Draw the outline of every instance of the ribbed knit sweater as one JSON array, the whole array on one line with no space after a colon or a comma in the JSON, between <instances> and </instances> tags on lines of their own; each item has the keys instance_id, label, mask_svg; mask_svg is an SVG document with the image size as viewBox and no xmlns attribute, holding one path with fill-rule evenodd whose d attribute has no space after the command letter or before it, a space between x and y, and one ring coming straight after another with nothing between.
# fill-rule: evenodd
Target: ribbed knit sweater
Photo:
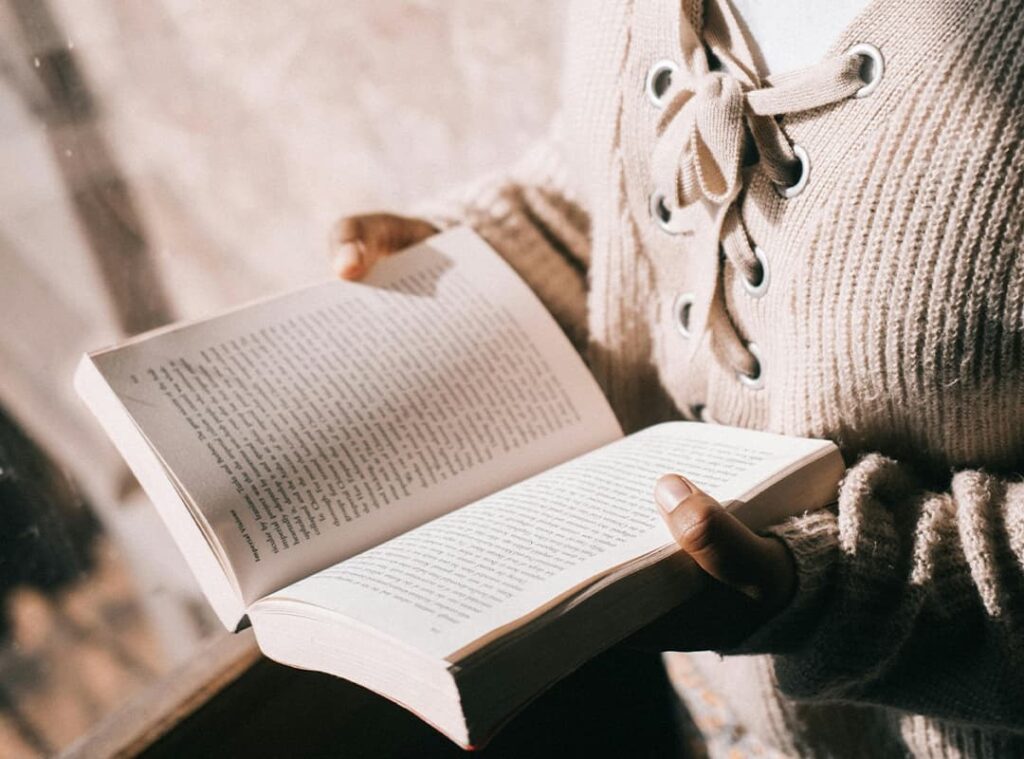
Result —
<instances>
[{"instance_id":1,"label":"ribbed knit sweater","mask_svg":"<svg viewBox=\"0 0 1024 759\"><path fill-rule=\"evenodd\" d=\"M873 0L832 46L834 59L859 42L874 45L884 57L884 73L868 97L845 97L850 71L836 69L830 103L815 105L819 92L790 93L779 118L749 115L769 101L749 92L776 84L761 79L727 11L679 0L581 0L569 14L563 111L550 137L513 168L425 210L435 221L471 224L529 281L586 356L626 429L677 416L832 439L840 445L849 463L837 508L789 520L775 530L796 557L800 587L791 605L729 655L699 654L671 665L685 700L699 678L722 696L733 742L804 756L1024 756L1024 382L1024 151L1024 14L1018 1L950 0L911 8L900 0ZM796 197L782 197L768 139L752 137L757 123L805 149L810 166L807 184ZM756 298L742 280L756 284L727 246L745 242L764 257ZM744 136L738 186L717 182L717 170L727 174L737 122ZM652 74L663 59L676 64L665 103L651 96ZM669 223L651 194L668 194Z\"/></svg>"}]
</instances>

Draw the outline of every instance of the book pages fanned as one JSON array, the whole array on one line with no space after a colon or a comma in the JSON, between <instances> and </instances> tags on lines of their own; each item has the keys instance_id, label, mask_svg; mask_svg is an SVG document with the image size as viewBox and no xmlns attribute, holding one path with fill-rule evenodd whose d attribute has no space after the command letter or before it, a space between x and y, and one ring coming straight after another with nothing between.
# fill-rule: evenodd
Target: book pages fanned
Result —
<instances>
[{"instance_id":1,"label":"book pages fanned","mask_svg":"<svg viewBox=\"0 0 1024 759\"><path fill-rule=\"evenodd\" d=\"M381 263L368 283L327 282L93 354L89 357L205 523L234 574L245 604L432 518L621 435L619 425L584 364L536 297L499 256L469 230L460 228Z\"/></svg>"}]
</instances>

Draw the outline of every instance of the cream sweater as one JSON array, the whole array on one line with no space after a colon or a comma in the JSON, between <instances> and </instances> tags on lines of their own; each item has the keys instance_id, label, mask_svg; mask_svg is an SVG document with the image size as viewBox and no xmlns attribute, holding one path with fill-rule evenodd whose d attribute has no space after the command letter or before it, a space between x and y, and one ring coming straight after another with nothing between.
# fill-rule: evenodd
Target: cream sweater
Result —
<instances>
[{"instance_id":1,"label":"cream sweater","mask_svg":"<svg viewBox=\"0 0 1024 759\"><path fill-rule=\"evenodd\" d=\"M734 739L801 756L1024 756L1024 360L1024 204L1019 201L1024 178L1024 18L1021 3L945 0L911 12L902 0L873 0L834 44L827 63L807 76L760 83L728 12L672 0L581 0L570 14L563 113L551 137L512 169L429 211L434 219L472 224L526 277L583 351L627 429L678 415L836 440L850 462L837 509L791 520L777 529L798 561L800 588L791 606L728 657L701 653L676 666L684 699L698 675L725 698ZM884 55L884 74L869 97L851 97L865 74L842 53L862 41L873 44ZM792 183L799 173L790 144L804 147L811 171L802 193L784 199L772 182ZM678 67L647 91L653 66L664 59Z\"/></svg>"}]
</instances>

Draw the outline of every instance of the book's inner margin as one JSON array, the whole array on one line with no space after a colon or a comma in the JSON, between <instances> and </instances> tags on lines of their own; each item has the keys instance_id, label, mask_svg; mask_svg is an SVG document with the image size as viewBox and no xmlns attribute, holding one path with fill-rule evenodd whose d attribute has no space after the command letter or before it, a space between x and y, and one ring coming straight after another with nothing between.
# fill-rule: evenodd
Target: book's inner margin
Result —
<instances>
[{"instance_id":1,"label":"book's inner margin","mask_svg":"<svg viewBox=\"0 0 1024 759\"><path fill-rule=\"evenodd\" d=\"M222 569L229 582L241 598L241 591L239 583L232 566L214 532L202 511L194 502L173 471L169 469L159 453L146 438L144 433L140 429L140 433L150 446L165 475L187 509L191 517L197 526L211 552Z\"/></svg>"}]
</instances>

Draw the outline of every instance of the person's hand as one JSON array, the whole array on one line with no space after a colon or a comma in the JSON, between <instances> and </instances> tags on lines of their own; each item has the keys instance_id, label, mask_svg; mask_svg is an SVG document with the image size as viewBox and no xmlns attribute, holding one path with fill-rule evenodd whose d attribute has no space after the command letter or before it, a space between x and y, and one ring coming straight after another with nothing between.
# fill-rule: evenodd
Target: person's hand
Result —
<instances>
[{"instance_id":1,"label":"person's hand","mask_svg":"<svg viewBox=\"0 0 1024 759\"><path fill-rule=\"evenodd\" d=\"M343 217L336 222L331 233L329 248L332 267L339 278L357 280L363 278L381 257L403 250L435 234L438 230L426 220L385 213L375 213Z\"/></svg>"},{"instance_id":2,"label":"person's hand","mask_svg":"<svg viewBox=\"0 0 1024 759\"><path fill-rule=\"evenodd\" d=\"M787 604L795 591L796 577L794 561L788 549L781 540L756 534L722 508L720 504L683 477L672 474L660 477L655 488L655 500L662 516L685 557L693 561L703 575L705 585L701 591L633 636L629 644L659 650L713 650L729 648L739 643Z\"/></svg>"}]
</instances>

